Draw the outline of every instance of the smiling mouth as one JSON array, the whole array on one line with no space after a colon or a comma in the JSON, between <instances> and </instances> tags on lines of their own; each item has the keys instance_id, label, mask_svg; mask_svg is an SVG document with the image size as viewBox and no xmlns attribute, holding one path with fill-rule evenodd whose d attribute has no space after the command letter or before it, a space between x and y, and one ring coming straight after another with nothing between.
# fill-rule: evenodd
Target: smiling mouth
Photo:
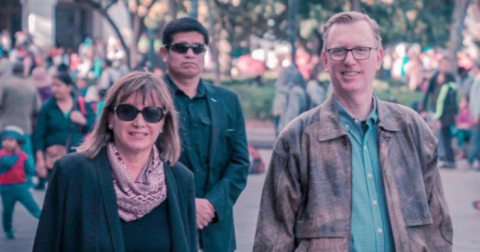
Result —
<instances>
[{"instance_id":1,"label":"smiling mouth","mask_svg":"<svg viewBox=\"0 0 480 252\"><path fill-rule=\"evenodd\" d=\"M359 72L349 71L340 72L343 74L341 75L348 76L355 76L361 73Z\"/></svg>"},{"instance_id":2,"label":"smiling mouth","mask_svg":"<svg viewBox=\"0 0 480 252\"><path fill-rule=\"evenodd\" d=\"M142 133L130 132L129 135L136 137L143 136L147 136L147 133Z\"/></svg>"}]
</instances>

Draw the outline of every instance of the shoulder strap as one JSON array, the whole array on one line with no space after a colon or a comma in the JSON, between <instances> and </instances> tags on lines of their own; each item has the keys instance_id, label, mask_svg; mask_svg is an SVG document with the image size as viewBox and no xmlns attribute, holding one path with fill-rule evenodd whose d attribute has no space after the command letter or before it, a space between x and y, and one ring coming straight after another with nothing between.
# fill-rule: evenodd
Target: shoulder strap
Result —
<instances>
[{"instance_id":1,"label":"shoulder strap","mask_svg":"<svg viewBox=\"0 0 480 252\"><path fill-rule=\"evenodd\" d=\"M81 114L85 116L87 115L87 111L85 106L85 102L84 98L80 96L80 97L77 98L77 101L79 106L80 112L83 113Z\"/></svg>"}]
</instances>

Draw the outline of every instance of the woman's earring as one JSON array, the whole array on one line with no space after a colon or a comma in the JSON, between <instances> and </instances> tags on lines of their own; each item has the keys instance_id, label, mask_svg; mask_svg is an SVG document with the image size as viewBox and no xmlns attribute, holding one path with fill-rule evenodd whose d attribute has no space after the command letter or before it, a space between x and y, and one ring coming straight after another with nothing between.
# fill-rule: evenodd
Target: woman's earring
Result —
<instances>
[{"instance_id":1,"label":"woman's earring","mask_svg":"<svg viewBox=\"0 0 480 252\"><path fill-rule=\"evenodd\" d=\"M110 123L108 126L108 127L110 130L114 128L113 127Z\"/></svg>"}]
</instances>

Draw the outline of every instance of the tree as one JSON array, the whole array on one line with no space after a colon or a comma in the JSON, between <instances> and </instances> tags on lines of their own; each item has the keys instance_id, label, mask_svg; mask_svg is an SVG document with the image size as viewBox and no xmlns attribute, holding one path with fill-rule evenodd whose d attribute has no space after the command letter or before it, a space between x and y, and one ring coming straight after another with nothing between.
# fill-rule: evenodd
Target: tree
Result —
<instances>
[{"instance_id":1,"label":"tree","mask_svg":"<svg viewBox=\"0 0 480 252\"><path fill-rule=\"evenodd\" d=\"M117 26L108 12L111 7L121 2L117 0L74 0L75 2L84 3L90 6L102 16L110 24L121 44L125 52L128 64L131 69L137 68L141 62L138 58L137 46L140 36L146 29L148 24L150 29L158 29L164 25L166 20L176 19L178 7L176 0L127 0L127 7L129 11L132 31L132 36L131 40L127 42L122 35L118 26Z\"/></svg>"},{"instance_id":2,"label":"tree","mask_svg":"<svg viewBox=\"0 0 480 252\"><path fill-rule=\"evenodd\" d=\"M461 48L463 39L462 33L465 27L464 23L468 8L472 0L456 0L453 14L452 23L450 29L450 33L449 48L448 55L452 62L451 67L451 71L455 74L458 66L457 53Z\"/></svg>"}]
</instances>

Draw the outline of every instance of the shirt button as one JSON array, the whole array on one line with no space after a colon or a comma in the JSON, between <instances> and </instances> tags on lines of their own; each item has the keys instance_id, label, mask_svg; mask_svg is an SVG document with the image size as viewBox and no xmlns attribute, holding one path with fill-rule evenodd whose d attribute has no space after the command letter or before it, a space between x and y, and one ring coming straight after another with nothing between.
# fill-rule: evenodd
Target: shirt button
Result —
<instances>
[{"instance_id":1,"label":"shirt button","mask_svg":"<svg viewBox=\"0 0 480 252\"><path fill-rule=\"evenodd\" d=\"M377 200L374 200L372 201L373 205L377 205L378 204Z\"/></svg>"},{"instance_id":2,"label":"shirt button","mask_svg":"<svg viewBox=\"0 0 480 252\"><path fill-rule=\"evenodd\" d=\"M383 231L382 228L378 228L377 231L380 235Z\"/></svg>"},{"instance_id":3,"label":"shirt button","mask_svg":"<svg viewBox=\"0 0 480 252\"><path fill-rule=\"evenodd\" d=\"M368 149L366 145L364 147L365 152L366 151L368 150Z\"/></svg>"},{"instance_id":4,"label":"shirt button","mask_svg":"<svg viewBox=\"0 0 480 252\"><path fill-rule=\"evenodd\" d=\"M195 127L197 127L197 124L192 125Z\"/></svg>"},{"instance_id":5,"label":"shirt button","mask_svg":"<svg viewBox=\"0 0 480 252\"><path fill-rule=\"evenodd\" d=\"M347 123L345 126L346 129L349 129L349 125Z\"/></svg>"},{"instance_id":6,"label":"shirt button","mask_svg":"<svg viewBox=\"0 0 480 252\"><path fill-rule=\"evenodd\" d=\"M367 174L368 178L372 178L373 177L372 173L369 173Z\"/></svg>"},{"instance_id":7,"label":"shirt button","mask_svg":"<svg viewBox=\"0 0 480 252\"><path fill-rule=\"evenodd\" d=\"M359 124L361 122L357 119L356 119L353 121L357 124Z\"/></svg>"}]
</instances>

